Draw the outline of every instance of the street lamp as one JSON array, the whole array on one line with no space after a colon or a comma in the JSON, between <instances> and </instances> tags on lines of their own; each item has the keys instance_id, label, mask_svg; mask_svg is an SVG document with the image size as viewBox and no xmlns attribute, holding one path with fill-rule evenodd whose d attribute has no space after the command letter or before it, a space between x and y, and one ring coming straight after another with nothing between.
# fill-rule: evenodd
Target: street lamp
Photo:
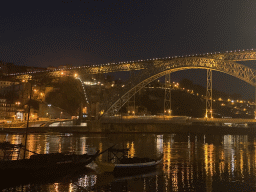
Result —
<instances>
[{"instance_id":1,"label":"street lamp","mask_svg":"<svg viewBox=\"0 0 256 192\"><path fill-rule=\"evenodd\" d=\"M61 116L63 112L61 112L60 114L60 118L61 120Z\"/></svg>"}]
</instances>

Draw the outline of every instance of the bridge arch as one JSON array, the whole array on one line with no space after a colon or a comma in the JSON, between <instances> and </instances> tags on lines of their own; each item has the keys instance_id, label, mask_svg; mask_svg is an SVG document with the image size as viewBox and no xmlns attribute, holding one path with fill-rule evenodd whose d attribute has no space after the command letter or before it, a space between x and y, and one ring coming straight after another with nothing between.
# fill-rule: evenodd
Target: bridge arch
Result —
<instances>
[{"instance_id":1,"label":"bridge arch","mask_svg":"<svg viewBox=\"0 0 256 192\"><path fill-rule=\"evenodd\" d=\"M148 84L153 81L167 74L172 73L178 71L190 69L210 69L216 71L222 72L240 79L250 84L256 88L256 70L250 68L232 61L227 61L207 58L203 58L197 57L199 58L180 58L173 60L169 60L153 61L151 65L146 69L142 70L140 74L136 75L136 79L128 81L128 84L123 91L113 97L112 98L112 102L108 103L108 106L106 105L101 112L102 116L109 115L113 115L117 113L120 109L131 97Z\"/></svg>"}]
</instances>

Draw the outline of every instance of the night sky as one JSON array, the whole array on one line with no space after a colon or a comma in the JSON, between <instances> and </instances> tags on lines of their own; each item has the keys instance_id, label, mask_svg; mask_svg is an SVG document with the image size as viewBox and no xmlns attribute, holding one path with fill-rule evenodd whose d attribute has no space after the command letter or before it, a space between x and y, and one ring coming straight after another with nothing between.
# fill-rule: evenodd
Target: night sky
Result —
<instances>
[{"instance_id":1,"label":"night sky","mask_svg":"<svg viewBox=\"0 0 256 192\"><path fill-rule=\"evenodd\" d=\"M256 37L255 33L256 19L256 0L150 0L92 0L88 1L81 0L63 1L59 0L49 1L25 1L11 0L1 2L0 21L0 60L7 62L12 62L18 65L45 67L72 64L73 66L99 64L114 62L180 55L184 55L231 50L256 48ZM213 72L213 88L230 93L240 93L246 98L254 98L254 88L235 78L218 72ZM195 83L206 86L206 70L187 70L172 74L173 81L178 81L186 77ZM244 64L256 69L253 62L245 62Z\"/></svg>"}]
</instances>

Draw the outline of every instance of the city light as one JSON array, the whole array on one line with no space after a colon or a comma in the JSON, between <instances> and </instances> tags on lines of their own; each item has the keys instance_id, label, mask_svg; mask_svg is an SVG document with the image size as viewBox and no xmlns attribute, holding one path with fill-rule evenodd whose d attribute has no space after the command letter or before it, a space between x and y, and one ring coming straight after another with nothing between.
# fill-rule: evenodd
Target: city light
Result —
<instances>
[{"instance_id":1,"label":"city light","mask_svg":"<svg viewBox=\"0 0 256 192\"><path fill-rule=\"evenodd\" d=\"M15 102L16 105L20 105L22 103L18 102Z\"/></svg>"}]
</instances>

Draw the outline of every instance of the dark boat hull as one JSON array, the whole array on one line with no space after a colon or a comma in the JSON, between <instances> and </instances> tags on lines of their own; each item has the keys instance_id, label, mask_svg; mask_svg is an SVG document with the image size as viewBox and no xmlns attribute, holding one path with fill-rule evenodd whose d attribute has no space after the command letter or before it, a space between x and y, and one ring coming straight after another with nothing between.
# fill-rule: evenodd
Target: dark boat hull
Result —
<instances>
[{"instance_id":1,"label":"dark boat hull","mask_svg":"<svg viewBox=\"0 0 256 192\"><path fill-rule=\"evenodd\" d=\"M0 161L0 172L1 180L0 189L1 189L7 186L16 186L22 184L44 180L53 180L67 175L72 174L85 168L85 166L92 162L97 156L98 152L94 155L89 156L83 155L79 156L76 160L72 160L72 158L61 161L43 161L46 159L26 159L10 161Z\"/></svg>"},{"instance_id":2,"label":"dark boat hull","mask_svg":"<svg viewBox=\"0 0 256 192\"><path fill-rule=\"evenodd\" d=\"M83 167L76 167L75 171L72 167L70 167L66 169L54 169L51 171L47 170L43 170L39 172L26 172L25 174L20 172L15 172L15 174L11 174L7 173L4 178L1 175L0 190L1 192L3 189L7 189L11 187L14 187L22 185L33 184L42 184L53 183L65 180L68 181L74 178L75 177L79 177L79 175L87 173L94 173L94 170L91 169L85 166Z\"/></svg>"}]
</instances>

